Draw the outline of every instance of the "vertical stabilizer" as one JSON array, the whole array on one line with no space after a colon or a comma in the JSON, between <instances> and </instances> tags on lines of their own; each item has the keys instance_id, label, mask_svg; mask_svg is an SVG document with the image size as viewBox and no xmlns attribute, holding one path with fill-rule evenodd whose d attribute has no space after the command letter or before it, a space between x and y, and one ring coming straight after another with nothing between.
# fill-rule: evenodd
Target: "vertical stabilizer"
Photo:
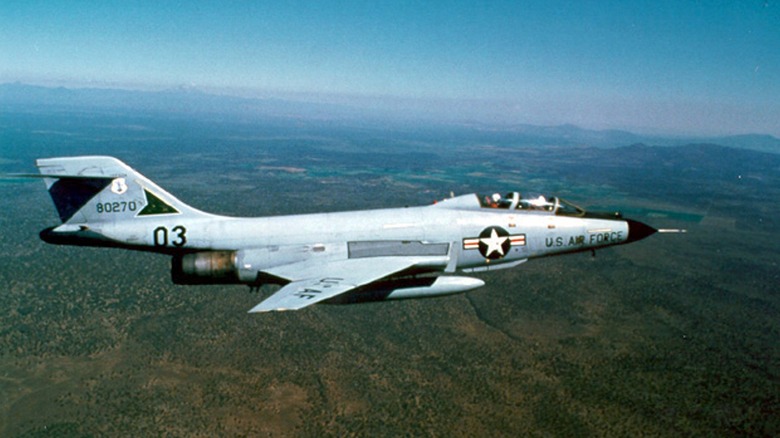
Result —
<instances>
[{"instance_id":1,"label":"vertical stabilizer","mask_svg":"<svg viewBox=\"0 0 780 438\"><path fill-rule=\"evenodd\" d=\"M188 206L116 158L103 156L72 157L37 159L36 164L42 175L62 222L70 224L113 222L143 217L166 215L181 215L185 217L207 216L207 214Z\"/></svg>"}]
</instances>

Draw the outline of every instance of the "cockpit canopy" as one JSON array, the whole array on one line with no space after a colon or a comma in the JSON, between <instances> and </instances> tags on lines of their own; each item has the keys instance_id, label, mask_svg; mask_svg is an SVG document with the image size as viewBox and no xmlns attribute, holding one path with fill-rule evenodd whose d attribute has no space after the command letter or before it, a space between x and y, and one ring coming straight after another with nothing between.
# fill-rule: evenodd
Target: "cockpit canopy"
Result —
<instances>
[{"instance_id":1,"label":"cockpit canopy","mask_svg":"<svg viewBox=\"0 0 780 438\"><path fill-rule=\"evenodd\" d=\"M549 212L557 215L581 217L585 215L585 210L569 202L557 197L546 197L542 195L525 198L518 192L510 192L503 196L497 193L485 196L479 195L480 203L483 208L492 208L514 210Z\"/></svg>"}]
</instances>

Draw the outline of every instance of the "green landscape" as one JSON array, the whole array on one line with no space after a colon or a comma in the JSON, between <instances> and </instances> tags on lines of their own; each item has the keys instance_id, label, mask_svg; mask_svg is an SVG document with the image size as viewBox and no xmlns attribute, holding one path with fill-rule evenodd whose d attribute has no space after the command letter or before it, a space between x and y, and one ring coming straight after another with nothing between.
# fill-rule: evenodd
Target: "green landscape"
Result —
<instances>
[{"instance_id":1,"label":"green landscape","mask_svg":"<svg viewBox=\"0 0 780 438\"><path fill-rule=\"evenodd\" d=\"M247 311L275 289L267 285L256 293L243 286L175 286L170 281L170 257L122 250L48 246L37 233L59 221L41 180L0 179L0 347L0 436L681 436L780 436L780 202L780 155L699 142L676 145L628 144L612 147L530 140L517 133L461 126L259 118L235 119L219 115L32 108L0 112L0 173L35 173L34 158L88 154L113 154L190 205L207 211L240 217L422 205L456 194L516 191L558 195L587 209L614 210L658 228L685 228L686 234L659 234L634 244L587 253L533 260L517 268L481 275L487 286L465 294L442 298L339 306L318 305L296 312L248 315Z\"/></svg>"}]
</instances>

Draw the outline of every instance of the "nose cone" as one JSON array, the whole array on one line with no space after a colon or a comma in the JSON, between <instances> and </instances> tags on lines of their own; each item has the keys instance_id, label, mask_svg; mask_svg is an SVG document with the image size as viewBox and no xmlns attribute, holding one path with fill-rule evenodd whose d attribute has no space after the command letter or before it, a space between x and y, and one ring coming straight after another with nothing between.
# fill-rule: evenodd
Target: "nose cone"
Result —
<instances>
[{"instance_id":1,"label":"nose cone","mask_svg":"<svg viewBox=\"0 0 780 438\"><path fill-rule=\"evenodd\" d=\"M628 237L625 243L629 243L641 240L657 232L658 230L644 223L630 219L626 219L628 226Z\"/></svg>"}]
</instances>

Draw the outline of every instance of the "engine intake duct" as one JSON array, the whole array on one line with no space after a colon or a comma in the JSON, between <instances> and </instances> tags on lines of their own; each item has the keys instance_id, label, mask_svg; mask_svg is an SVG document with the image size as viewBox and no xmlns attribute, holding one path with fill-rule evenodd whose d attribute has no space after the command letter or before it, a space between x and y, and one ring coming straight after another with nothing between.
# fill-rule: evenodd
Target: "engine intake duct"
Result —
<instances>
[{"instance_id":1,"label":"engine intake duct","mask_svg":"<svg viewBox=\"0 0 780 438\"><path fill-rule=\"evenodd\" d=\"M173 283L181 285L226 284L240 284L237 267L237 251L208 251L172 256L171 274Z\"/></svg>"}]
</instances>

